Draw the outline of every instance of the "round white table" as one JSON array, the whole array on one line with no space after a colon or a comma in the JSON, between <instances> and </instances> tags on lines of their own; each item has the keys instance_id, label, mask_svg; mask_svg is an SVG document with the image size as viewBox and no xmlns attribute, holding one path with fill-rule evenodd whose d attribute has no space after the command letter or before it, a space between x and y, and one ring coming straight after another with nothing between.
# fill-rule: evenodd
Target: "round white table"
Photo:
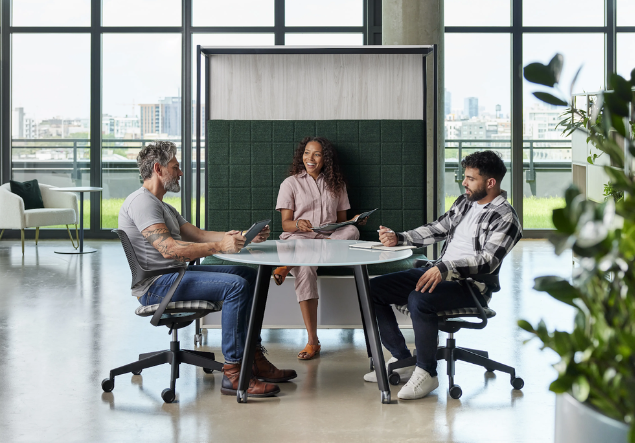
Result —
<instances>
[{"instance_id":1,"label":"round white table","mask_svg":"<svg viewBox=\"0 0 635 443\"><path fill-rule=\"evenodd\" d=\"M77 250L73 248L62 248L53 252L61 254L83 254L96 252L98 250L91 248L84 248L83 244L84 234L83 223L84 201L83 196L84 192L101 192L103 188L99 187L64 187L60 188L51 188L52 191L63 192L79 192L80 209L79 220L80 224L79 233L79 240L78 238L79 247Z\"/></svg>"},{"instance_id":2,"label":"round white table","mask_svg":"<svg viewBox=\"0 0 635 443\"><path fill-rule=\"evenodd\" d=\"M236 254L214 254L217 258L238 263L255 264L259 266L254 297L241 369L237 394L238 403L247 402L247 390L251 374L256 342L261 330L272 271L275 266L340 266L353 268L362 317L362 321L368 346L372 355L373 364L378 373L378 387L381 392L381 403L390 403L391 395L373 306L370 296L367 265L403 260L412 255L412 250L392 251L383 251L355 249L348 247L358 241L303 239L299 240L271 240L261 243L252 243Z\"/></svg>"}]
</instances>

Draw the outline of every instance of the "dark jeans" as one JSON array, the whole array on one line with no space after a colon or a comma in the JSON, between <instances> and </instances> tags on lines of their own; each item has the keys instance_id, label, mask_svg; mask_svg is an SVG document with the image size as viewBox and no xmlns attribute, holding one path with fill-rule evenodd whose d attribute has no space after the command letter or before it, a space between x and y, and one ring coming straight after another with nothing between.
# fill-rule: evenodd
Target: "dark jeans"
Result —
<instances>
[{"instance_id":1,"label":"dark jeans","mask_svg":"<svg viewBox=\"0 0 635 443\"><path fill-rule=\"evenodd\" d=\"M249 315L253 299L257 271L251 268L243 266L189 266L172 298L172 301L205 300L212 301L223 301L221 324L222 328L222 351L226 363L239 363L242 359L247 333ZM142 305L160 304L179 273L161 275L139 300Z\"/></svg>"},{"instance_id":2,"label":"dark jeans","mask_svg":"<svg viewBox=\"0 0 635 443\"><path fill-rule=\"evenodd\" d=\"M411 357L411 353L406 346L405 339L399 328L393 309L391 305L407 305L410 312L415 338L415 344L417 351L417 366L425 370L433 376L437 375L437 362L436 357L438 329L438 321L437 312L464 307L474 307L474 302L468 290L457 282L444 281L438 284L433 292L418 292L414 290L419 278L429 269L424 267L388 274L374 278L370 282L370 290L375 310L381 340L383 344L391 353L394 358L401 359ZM482 305L486 305L479 292L475 290L477 297Z\"/></svg>"}]
</instances>

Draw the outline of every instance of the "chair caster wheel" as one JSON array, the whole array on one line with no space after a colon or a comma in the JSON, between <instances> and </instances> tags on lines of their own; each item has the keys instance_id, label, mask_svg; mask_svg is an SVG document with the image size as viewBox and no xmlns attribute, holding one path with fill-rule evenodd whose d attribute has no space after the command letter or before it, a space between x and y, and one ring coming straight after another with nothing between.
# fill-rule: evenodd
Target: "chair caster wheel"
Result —
<instances>
[{"instance_id":1,"label":"chair caster wheel","mask_svg":"<svg viewBox=\"0 0 635 443\"><path fill-rule=\"evenodd\" d=\"M162 391L161 396L165 403L172 403L175 399L175 391L169 388L167 388Z\"/></svg>"},{"instance_id":2,"label":"chair caster wheel","mask_svg":"<svg viewBox=\"0 0 635 443\"><path fill-rule=\"evenodd\" d=\"M207 368L203 368L204 373L208 374L212 374L214 371L214 369Z\"/></svg>"},{"instance_id":3,"label":"chair caster wheel","mask_svg":"<svg viewBox=\"0 0 635 443\"><path fill-rule=\"evenodd\" d=\"M524 386L524 381L523 379L519 377L514 377L516 378L512 378L510 382L511 382L512 387L516 390L521 390Z\"/></svg>"},{"instance_id":4,"label":"chair caster wheel","mask_svg":"<svg viewBox=\"0 0 635 443\"><path fill-rule=\"evenodd\" d=\"M489 372L493 372L496 370L491 368L486 368L486 371Z\"/></svg>"},{"instance_id":5,"label":"chair caster wheel","mask_svg":"<svg viewBox=\"0 0 635 443\"><path fill-rule=\"evenodd\" d=\"M101 382L101 386L104 392L111 392L114 388L114 379L106 378Z\"/></svg>"},{"instance_id":6,"label":"chair caster wheel","mask_svg":"<svg viewBox=\"0 0 635 443\"><path fill-rule=\"evenodd\" d=\"M374 366L372 356L370 359L369 357L370 362L369 366L369 370L370 372L374 371Z\"/></svg>"},{"instance_id":7,"label":"chair caster wheel","mask_svg":"<svg viewBox=\"0 0 635 443\"><path fill-rule=\"evenodd\" d=\"M454 386L450 387L449 391L451 398L455 399L459 399L462 395L462 390L460 386L458 385L452 385Z\"/></svg>"},{"instance_id":8,"label":"chair caster wheel","mask_svg":"<svg viewBox=\"0 0 635 443\"><path fill-rule=\"evenodd\" d=\"M398 385L400 382L400 376L398 373L394 372L393 372L388 376L388 380L391 385Z\"/></svg>"},{"instance_id":9,"label":"chair caster wheel","mask_svg":"<svg viewBox=\"0 0 635 443\"><path fill-rule=\"evenodd\" d=\"M389 391L382 391L381 394L381 400L382 404L390 404L391 402L391 392Z\"/></svg>"},{"instance_id":10,"label":"chair caster wheel","mask_svg":"<svg viewBox=\"0 0 635 443\"><path fill-rule=\"evenodd\" d=\"M139 371L132 371L132 374L135 375L140 375L142 372L142 370L137 370Z\"/></svg>"}]
</instances>

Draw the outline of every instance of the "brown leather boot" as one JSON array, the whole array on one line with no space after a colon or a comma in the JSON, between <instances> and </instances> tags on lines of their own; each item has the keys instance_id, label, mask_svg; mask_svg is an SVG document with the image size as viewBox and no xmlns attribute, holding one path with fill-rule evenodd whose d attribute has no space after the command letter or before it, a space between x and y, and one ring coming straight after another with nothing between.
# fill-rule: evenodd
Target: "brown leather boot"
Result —
<instances>
[{"instance_id":1,"label":"brown leather boot","mask_svg":"<svg viewBox=\"0 0 635 443\"><path fill-rule=\"evenodd\" d=\"M262 381L275 383L288 381L297 377L297 374L295 370L285 369L278 369L263 355L267 352L264 346L256 349L252 371L252 375Z\"/></svg>"},{"instance_id":2,"label":"brown leather boot","mask_svg":"<svg viewBox=\"0 0 635 443\"><path fill-rule=\"evenodd\" d=\"M222 382L221 393L225 395L237 395L237 392L241 367L241 363L237 364L224 364L223 369L224 374ZM248 396L253 397L268 397L273 396L280 392L280 388L276 384L265 383L260 381L252 375L247 391Z\"/></svg>"}]
</instances>

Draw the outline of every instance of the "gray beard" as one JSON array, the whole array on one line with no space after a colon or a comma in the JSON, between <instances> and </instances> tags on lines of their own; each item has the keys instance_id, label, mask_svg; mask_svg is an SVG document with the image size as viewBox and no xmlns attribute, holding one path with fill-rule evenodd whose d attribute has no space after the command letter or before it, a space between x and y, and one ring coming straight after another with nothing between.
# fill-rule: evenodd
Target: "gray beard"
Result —
<instances>
[{"instance_id":1,"label":"gray beard","mask_svg":"<svg viewBox=\"0 0 635 443\"><path fill-rule=\"evenodd\" d=\"M167 193L168 192L179 193L181 189L179 184L178 181L178 177L174 177L163 182L164 187Z\"/></svg>"}]
</instances>

